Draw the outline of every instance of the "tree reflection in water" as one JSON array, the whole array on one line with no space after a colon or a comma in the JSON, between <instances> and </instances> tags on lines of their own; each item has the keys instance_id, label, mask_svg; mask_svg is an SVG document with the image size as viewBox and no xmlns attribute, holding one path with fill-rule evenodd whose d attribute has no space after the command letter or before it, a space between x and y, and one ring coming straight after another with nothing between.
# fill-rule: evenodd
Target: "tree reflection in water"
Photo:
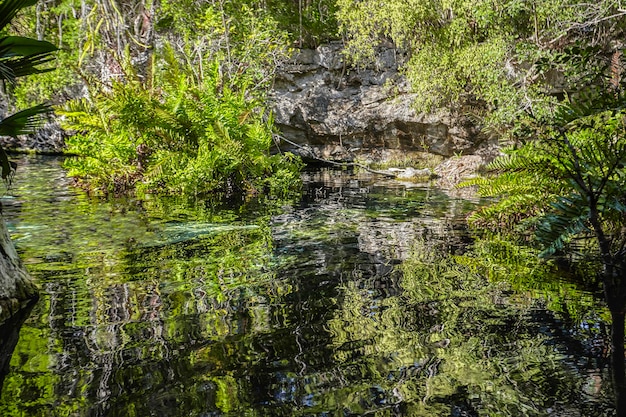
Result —
<instances>
[{"instance_id":1,"label":"tree reflection in water","mask_svg":"<svg viewBox=\"0 0 626 417\"><path fill-rule=\"evenodd\" d=\"M609 315L590 291L564 281L549 264L536 264L534 255L495 238L473 244L460 226L471 202L456 200L431 189L378 183L376 178L345 173L337 176L328 171L309 173L303 201L277 209L259 205L167 204L156 200L146 203L97 201L69 188L56 162L38 161L12 192L16 197L5 204L21 255L42 284L43 296L22 327L2 392L0 411L5 415L54 416L320 415L535 416L601 416L613 410L607 351ZM49 178L59 178L51 188Z\"/></svg>"}]
</instances>

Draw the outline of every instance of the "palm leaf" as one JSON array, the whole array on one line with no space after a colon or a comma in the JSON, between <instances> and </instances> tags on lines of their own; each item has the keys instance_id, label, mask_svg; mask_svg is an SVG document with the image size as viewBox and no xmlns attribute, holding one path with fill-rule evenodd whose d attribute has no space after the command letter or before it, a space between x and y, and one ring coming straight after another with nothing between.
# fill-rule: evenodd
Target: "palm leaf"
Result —
<instances>
[{"instance_id":1,"label":"palm leaf","mask_svg":"<svg viewBox=\"0 0 626 417\"><path fill-rule=\"evenodd\" d=\"M14 81L16 77L45 72L51 70L46 68L38 68L38 66L47 63L52 59L50 55L58 49L49 42L16 36L5 36L0 38L0 80ZM33 132L42 125L42 115L51 111L50 106L42 104L21 111L0 120L0 136L16 136ZM19 10L36 4L38 0L0 0L0 31L4 29L11 21ZM14 164L10 162L5 151L0 147L0 177L7 182L14 170Z\"/></svg>"},{"instance_id":2,"label":"palm leaf","mask_svg":"<svg viewBox=\"0 0 626 417\"><path fill-rule=\"evenodd\" d=\"M56 51L57 47L49 42L18 36L6 36L0 40L0 58L20 57L24 57L51 53Z\"/></svg>"},{"instance_id":3,"label":"palm leaf","mask_svg":"<svg viewBox=\"0 0 626 417\"><path fill-rule=\"evenodd\" d=\"M38 66L49 62L54 59L47 54L25 57L13 60L5 60L0 62L0 80L5 80L14 83L16 78L34 74L38 74L48 72L54 70L54 67L46 68L38 68Z\"/></svg>"},{"instance_id":4,"label":"palm leaf","mask_svg":"<svg viewBox=\"0 0 626 417\"><path fill-rule=\"evenodd\" d=\"M13 60L5 61L13 71L14 77L20 77L29 75L42 73L54 70L54 67L48 68L39 68L37 67L55 59L47 53L43 54L34 55Z\"/></svg>"},{"instance_id":5,"label":"palm leaf","mask_svg":"<svg viewBox=\"0 0 626 417\"><path fill-rule=\"evenodd\" d=\"M11 80L14 78L14 74L12 69L7 63L0 60L0 81L5 80Z\"/></svg>"},{"instance_id":6,"label":"palm leaf","mask_svg":"<svg viewBox=\"0 0 626 417\"><path fill-rule=\"evenodd\" d=\"M5 36L0 38L0 80L6 80L12 82L18 77L50 71L52 68L39 68L37 67L48 62L52 59L51 54L59 49L55 46L48 42L20 36ZM37 1L29 0L0 0L0 30L9 23L19 9L35 4Z\"/></svg>"},{"instance_id":7,"label":"palm leaf","mask_svg":"<svg viewBox=\"0 0 626 417\"><path fill-rule=\"evenodd\" d=\"M18 11L23 8L35 5L37 2L37 0L5 0L0 2L0 31L9 24Z\"/></svg>"},{"instance_id":8,"label":"palm leaf","mask_svg":"<svg viewBox=\"0 0 626 417\"><path fill-rule=\"evenodd\" d=\"M42 123L41 115L53 111L49 105L41 104L40 105L23 110L8 117L0 120L0 136L16 136L24 134L32 133L40 127Z\"/></svg>"}]
</instances>

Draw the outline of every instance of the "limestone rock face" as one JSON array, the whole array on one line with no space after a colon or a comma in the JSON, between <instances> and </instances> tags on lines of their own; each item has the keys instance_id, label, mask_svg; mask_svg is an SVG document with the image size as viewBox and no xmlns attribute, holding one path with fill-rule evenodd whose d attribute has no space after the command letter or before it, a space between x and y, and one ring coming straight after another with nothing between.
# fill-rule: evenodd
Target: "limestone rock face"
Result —
<instances>
[{"instance_id":1,"label":"limestone rock face","mask_svg":"<svg viewBox=\"0 0 626 417\"><path fill-rule=\"evenodd\" d=\"M6 150L18 150L33 151L41 153L48 153L57 154L62 153L66 147L65 142L67 135L60 126L56 116L50 115L47 122L35 133L16 137L12 137L0 136L0 147ZM10 112L9 113L6 97L0 95L0 119L9 116Z\"/></svg>"},{"instance_id":2,"label":"limestone rock face","mask_svg":"<svg viewBox=\"0 0 626 417\"><path fill-rule=\"evenodd\" d=\"M313 156L337 160L348 160L350 156L388 149L428 152L444 156L450 156L461 153L467 154L475 152L487 138L466 118L454 115L443 109L431 114L417 113L412 107L415 96L411 91L409 83L398 71L398 59L392 49L382 51L376 64L373 68L357 69L346 64L342 55L342 46L339 42L321 46L314 50L302 50L280 68L273 93L272 104L275 122L286 140L280 144L281 150L289 150L307 157Z\"/></svg>"},{"instance_id":3,"label":"limestone rock face","mask_svg":"<svg viewBox=\"0 0 626 417\"><path fill-rule=\"evenodd\" d=\"M9 235L4 218L0 216L0 323L14 314L27 303L38 296L38 289L32 277L28 274L19 257Z\"/></svg>"},{"instance_id":4,"label":"limestone rock face","mask_svg":"<svg viewBox=\"0 0 626 417\"><path fill-rule=\"evenodd\" d=\"M53 120L44 124L36 133L15 137L0 137L0 144L4 149L33 151L46 154L60 154L66 149L65 140L68 135L60 126L57 120Z\"/></svg>"}]
</instances>

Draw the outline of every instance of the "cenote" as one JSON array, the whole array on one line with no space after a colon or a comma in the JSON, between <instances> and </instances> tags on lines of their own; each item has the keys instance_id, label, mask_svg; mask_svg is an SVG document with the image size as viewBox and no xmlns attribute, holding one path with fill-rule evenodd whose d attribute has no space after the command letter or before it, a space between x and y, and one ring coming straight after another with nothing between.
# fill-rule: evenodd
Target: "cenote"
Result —
<instances>
[{"instance_id":1,"label":"cenote","mask_svg":"<svg viewBox=\"0 0 626 417\"><path fill-rule=\"evenodd\" d=\"M537 263L531 253L495 240L476 243L465 227L465 216L478 203L422 185L397 183L371 174L327 169L305 170L302 199L271 204L251 203L229 206L209 202L94 198L71 186L56 158L22 157L14 184L2 199L4 214L22 259L41 286L42 295L27 316L5 326L0 414L10 416L607 416L614 412L609 355L609 316L595 287L586 290L569 279L569 274Z\"/></svg>"}]
</instances>

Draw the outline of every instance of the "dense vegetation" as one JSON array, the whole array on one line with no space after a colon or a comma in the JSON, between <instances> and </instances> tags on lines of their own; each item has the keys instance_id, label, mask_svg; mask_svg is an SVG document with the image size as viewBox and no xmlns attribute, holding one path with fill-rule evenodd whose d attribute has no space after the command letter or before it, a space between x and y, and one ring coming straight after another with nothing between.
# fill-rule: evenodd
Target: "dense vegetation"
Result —
<instances>
[{"instance_id":1,"label":"dense vegetation","mask_svg":"<svg viewBox=\"0 0 626 417\"><path fill-rule=\"evenodd\" d=\"M5 29L20 10L37 2L31 1L0 1L0 82L4 86L14 86L18 78L34 74L40 74L51 70L46 65L51 59L51 55L57 48L49 42L21 36L11 36L5 33ZM0 119L0 136L15 136L32 132L39 125L40 115L49 111L49 107L39 104ZM13 171L5 151L0 148L0 176L6 181Z\"/></svg>"},{"instance_id":2,"label":"dense vegetation","mask_svg":"<svg viewBox=\"0 0 626 417\"><path fill-rule=\"evenodd\" d=\"M250 90L245 79L235 79L228 86L221 74L219 62L204 62L202 79L195 81L191 66L178 63L172 48L166 48L167 57L163 68L149 70L160 73L158 79L150 74L152 82L148 85L129 69L125 74L125 82L113 81L110 89L92 94L91 99L72 100L61 113L67 117L66 127L80 132L68 140L69 150L84 157L69 159L66 164L70 174L87 181L89 187L110 191L121 191L134 185L141 192L179 193L195 195L218 190L256 192L267 190L273 194L285 192L297 185L299 177L299 164L296 158L288 155L270 155L272 140L272 122L261 110L263 106Z\"/></svg>"},{"instance_id":3,"label":"dense vegetation","mask_svg":"<svg viewBox=\"0 0 626 417\"><path fill-rule=\"evenodd\" d=\"M505 157L497 159L491 167L500 174L495 180L477 180L469 183L481 185L483 194L503 197L497 204L481 211L474 219L481 217L494 227L516 224L522 218L532 218L525 230L536 230L540 243L545 244L547 255L562 249L576 236L589 234L595 237L605 266L619 267L615 261L624 258L626 212L624 198L626 148L623 110L626 100L623 94L621 46L617 40L626 28L626 12L613 2L602 2L584 9L576 2L462 2L395 1L385 2L340 0L338 17L349 36L348 50L355 62L366 63L376 58L376 47L385 38L407 54L404 68L419 96L418 108L427 110L433 106L450 105L461 110L471 109L475 115L487 119L487 125L504 133L514 144Z\"/></svg>"},{"instance_id":4,"label":"dense vegetation","mask_svg":"<svg viewBox=\"0 0 626 417\"><path fill-rule=\"evenodd\" d=\"M65 164L82 185L94 191L199 195L210 193L282 194L298 187L300 161L291 155L271 155L273 128L266 102L278 62L288 57L292 46L314 45L341 35L346 41L346 56L356 65L375 65L379 45L393 45L418 97L416 108L426 112L442 105L474 116L476 122L509 141L504 155L490 164L488 176L467 182L497 201L474 214L472 224L495 229L506 228L542 247L544 257L570 253L602 264L601 277L613 323L614 385L618 395L618 415L625 415L624 328L626 305L626 109L620 40L626 32L626 11L617 3L606 0L582 8L578 2L545 0L534 2L507 1L351 0L237 0L134 2L107 0L57 0L18 16L12 32L49 40L63 48L57 57L59 70L13 88L17 106L29 106L53 92L66 127L76 134L68 141L68 151L77 155ZM520 366L513 379L499 367L506 358L492 355L488 333L473 321L519 330L524 323L514 317L506 317L491 300L498 287L498 273L511 279L544 280L551 273L550 264L501 266L519 254L494 237L487 243L479 241L464 257L430 257L427 247L403 264L403 298L387 298L383 313L375 321L363 315L369 296L351 281L342 288L344 300L327 324L334 341L329 345L337 362L369 361L367 354L354 359L342 349L355 341L388 358L401 357L407 346L429 360L412 365L429 378L394 381L393 367L385 378L373 378L380 389L401 399L425 398L414 412L437 411L424 400L430 396L452 397L463 388L489 410L511 409L518 413L542 415L533 400L550 387L549 379L536 386ZM199 272L222 280L216 292L239 287L240 269L264 272L271 253L270 229L265 225L252 231L244 227L197 245L198 258L182 266L176 264L177 251L146 249L146 258L167 259L166 269L177 269L183 287L189 274ZM12 83L18 75L42 72L36 68L54 49L51 44L4 36L0 41L0 78ZM446 318L422 337L397 325L409 309ZM0 126L18 133L31 129L33 118L46 107L36 107L1 121ZM518 345L506 354L544 362L550 349L540 343L528 346ZM459 317L458 304L476 303L475 317ZM202 264L207 253L222 259L214 267ZM12 171L5 156L0 154L3 179ZM138 253L127 251L128 267L137 268ZM492 380L492 392L476 381ZM536 253L528 249L521 257L527 260ZM493 247L506 259L493 259ZM414 328L429 329L417 319ZM6 14L2 28L15 16ZM530 391L519 391L517 387L529 385ZM561 394L569 400L573 389ZM232 281L223 280L230 270ZM427 310L437 304L436 314ZM231 398L223 393L222 403Z\"/></svg>"},{"instance_id":5,"label":"dense vegetation","mask_svg":"<svg viewBox=\"0 0 626 417\"><path fill-rule=\"evenodd\" d=\"M626 100L623 78L623 35L626 28L626 12L618 2L603 1L583 6L578 2L461 1L457 2L339 0L339 19L349 36L348 50L356 63L375 62L377 45L384 39L406 54L404 69L419 97L417 107L425 111L444 104L462 112L471 112L476 119L509 141L504 155L492 162L488 177L469 181L465 185L477 185L483 196L497 197L496 202L475 213L471 220L476 224L494 229L505 228L542 246L544 256L568 254L575 259L590 258L602 265L601 279L613 321L613 363L618 415L626 415L624 364L624 318L626 311L626 139Z\"/></svg>"},{"instance_id":6,"label":"dense vegetation","mask_svg":"<svg viewBox=\"0 0 626 417\"><path fill-rule=\"evenodd\" d=\"M109 1L76 2L69 0L44 5L22 16L14 26L15 30L47 37L63 47L57 59L60 71L22 85L14 91L18 103L28 103L54 92L69 131L77 133L68 141L68 151L80 157L67 162L70 173L89 189L105 192L136 190L146 192L200 194L210 192L284 193L298 186L299 161L291 155L270 156L273 126L265 101L278 62L288 55L290 42L315 42L323 39L324 23L333 24L332 12L323 1L301 5L295 14L293 2L217 1L202 3L169 2L132 4ZM293 16L299 16L296 32L290 34L287 29L295 30Z\"/></svg>"},{"instance_id":7,"label":"dense vegetation","mask_svg":"<svg viewBox=\"0 0 626 417\"><path fill-rule=\"evenodd\" d=\"M200 194L214 191L283 192L297 186L299 162L289 155L270 155L273 127L265 103L277 63L289 55L291 45L313 45L340 35L346 40L346 56L357 65L375 64L379 45L390 44L399 52L400 62L418 97L417 108L424 111L443 105L474 115L477 121L514 145L491 166L497 177L472 181L484 195L499 196L499 202L474 215L475 222L496 227L517 225L516 231L529 236L533 232L547 255L581 249L587 254L596 255L610 280L624 281L626 205L624 194L626 142L620 37L626 32L626 12L616 3L606 0L582 9L577 2L544 0L532 3L514 1L478 2L315 0L299 1L165 1L134 4L104 0L82 1L62 0L20 18L14 29L48 37L65 47L58 61L79 74L78 82L88 88L88 95L65 104L66 126L77 133L69 142L69 151L82 156L67 163L70 173L91 188L109 192L130 189L146 192ZM16 91L19 102L25 104L47 89L59 87L58 75L46 75L38 90L27 83ZM67 95L74 88L65 82Z\"/></svg>"},{"instance_id":8,"label":"dense vegetation","mask_svg":"<svg viewBox=\"0 0 626 417\"><path fill-rule=\"evenodd\" d=\"M599 64L619 48L614 42L626 28L624 13L614 1L602 1L582 7L579 2L546 0L531 2L505 0L491 1L460 1L394 0L383 2L374 1L338 0L338 18L347 37L348 53L355 63L366 64L375 60L377 47L383 41L390 42L406 56L403 67L418 96L417 108L427 110L436 106L447 105L473 114L481 121L486 119L493 128L511 128L518 117L531 113L537 116L546 113L557 100L551 93L575 90L577 86L588 81L567 58L567 52L575 48L593 47L595 54L586 57Z\"/></svg>"}]
</instances>

